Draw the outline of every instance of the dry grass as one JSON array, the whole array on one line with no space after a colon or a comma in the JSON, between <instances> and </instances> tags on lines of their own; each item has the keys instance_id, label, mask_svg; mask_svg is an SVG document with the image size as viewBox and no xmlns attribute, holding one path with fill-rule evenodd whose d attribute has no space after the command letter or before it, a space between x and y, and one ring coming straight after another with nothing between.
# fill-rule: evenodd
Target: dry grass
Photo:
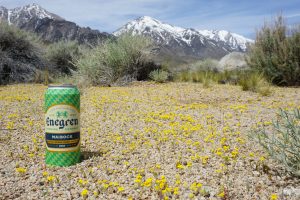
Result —
<instances>
[{"instance_id":1,"label":"dry grass","mask_svg":"<svg viewBox=\"0 0 300 200\"><path fill-rule=\"evenodd\" d=\"M300 186L299 181L288 176L283 169L282 165L271 160L259 145L248 139L247 135L252 128L262 124L268 127L279 108L291 109L300 106L300 90L296 88L275 88L271 96L263 97L255 93L241 91L238 86L222 85L214 85L208 89L192 83L172 83L164 84L136 83L129 87L91 87L85 90L82 96L81 115L81 144L84 160L77 165L66 168L48 167L44 165L44 130L43 97L46 87L41 85L16 85L0 87L0 128L12 130L0 130L0 199L20 198L41 199L50 199L59 197L66 199L88 198L111 199L161 199L165 198L176 199L244 199L297 198L281 196L283 189L289 186L296 188Z\"/></svg>"}]
</instances>

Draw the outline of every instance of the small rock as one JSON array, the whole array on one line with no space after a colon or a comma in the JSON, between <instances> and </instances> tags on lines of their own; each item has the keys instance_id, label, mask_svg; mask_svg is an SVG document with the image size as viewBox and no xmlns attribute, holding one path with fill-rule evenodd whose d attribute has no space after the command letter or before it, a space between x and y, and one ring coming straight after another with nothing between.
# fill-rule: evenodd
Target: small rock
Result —
<instances>
[{"instance_id":1,"label":"small rock","mask_svg":"<svg viewBox=\"0 0 300 200\"><path fill-rule=\"evenodd\" d=\"M205 195L205 197L213 196L217 193L213 190L215 189L209 186L205 186L205 185L201 188L207 193L203 195Z\"/></svg>"},{"instance_id":2,"label":"small rock","mask_svg":"<svg viewBox=\"0 0 300 200\"><path fill-rule=\"evenodd\" d=\"M300 188L296 188L290 187L292 188L284 188L283 190L283 194L286 196L291 196L300 197Z\"/></svg>"},{"instance_id":3,"label":"small rock","mask_svg":"<svg viewBox=\"0 0 300 200\"><path fill-rule=\"evenodd\" d=\"M261 174L257 171L254 171L252 172L254 176L259 176Z\"/></svg>"}]
</instances>

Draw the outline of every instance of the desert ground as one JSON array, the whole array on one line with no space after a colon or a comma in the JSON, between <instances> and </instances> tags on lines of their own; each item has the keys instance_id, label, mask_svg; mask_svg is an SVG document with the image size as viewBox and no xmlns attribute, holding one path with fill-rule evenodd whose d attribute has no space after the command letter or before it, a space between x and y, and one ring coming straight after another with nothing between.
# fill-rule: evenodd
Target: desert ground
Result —
<instances>
[{"instance_id":1,"label":"desert ground","mask_svg":"<svg viewBox=\"0 0 300 200\"><path fill-rule=\"evenodd\" d=\"M0 86L0 199L197 199L298 199L296 195L291 194L293 189L300 189L300 181L286 172L283 165L270 158L260 145L249 137L260 126L272 131L272 121L276 119L279 108L291 110L300 107L300 88L272 88L273 92L269 97L263 97L256 93L242 91L239 86L225 85L215 85L205 89L201 84L189 83L174 83L158 84L137 82L125 87L90 87L81 90L81 143L82 161L76 165L68 167L45 166L44 115L43 105L46 86L35 84L25 84Z\"/></svg>"}]
</instances>

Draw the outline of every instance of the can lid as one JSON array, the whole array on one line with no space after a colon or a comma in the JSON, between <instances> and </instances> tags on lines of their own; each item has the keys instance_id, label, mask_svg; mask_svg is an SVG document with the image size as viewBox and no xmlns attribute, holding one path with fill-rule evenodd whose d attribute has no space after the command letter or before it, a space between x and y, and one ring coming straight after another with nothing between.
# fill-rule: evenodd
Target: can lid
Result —
<instances>
[{"instance_id":1,"label":"can lid","mask_svg":"<svg viewBox=\"0 0 300 200\"><path fill-rule=\"evenodd\" d=\"M64 84L60 85L49 85L48 88L76 88L76 86L71 84Z\"/></svg>"}]
</instances>

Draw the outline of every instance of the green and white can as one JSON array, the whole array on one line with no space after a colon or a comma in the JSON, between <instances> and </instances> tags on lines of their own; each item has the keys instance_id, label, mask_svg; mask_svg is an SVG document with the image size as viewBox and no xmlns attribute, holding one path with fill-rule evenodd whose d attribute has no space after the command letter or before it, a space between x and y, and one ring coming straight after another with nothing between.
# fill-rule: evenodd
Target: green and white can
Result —
<instances>
[{"instance_id":1,"label":"green and white can","mask_svg":"<svg viewBox=\"0 0 300 200\"><path fill-rule=\"evenodd\" d=\"M45 94L45 130L46 152L46 165L65 166L70 166L80 162L80 95L79 91L76 86L72 85L62 85L58 86L49 86Z\"/></svg>"}]
</instances>

